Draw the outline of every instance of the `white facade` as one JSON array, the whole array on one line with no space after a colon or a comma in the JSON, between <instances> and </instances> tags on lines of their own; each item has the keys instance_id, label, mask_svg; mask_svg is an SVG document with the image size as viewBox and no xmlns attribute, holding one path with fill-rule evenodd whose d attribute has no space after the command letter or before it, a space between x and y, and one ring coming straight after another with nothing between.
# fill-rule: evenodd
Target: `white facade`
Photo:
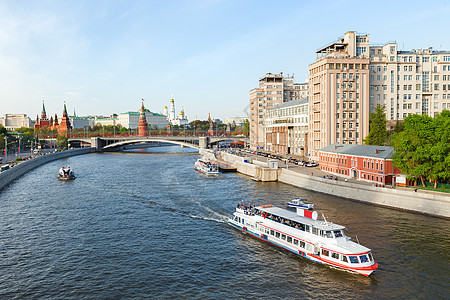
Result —
<instances>
[{"instance_id":1,"label":"white facade","mask_svg":"<svg viewBox=\"0 0 450 300\"><path fill-rule=\"evenodd\" d=\"M94 118L90 117L83 117L69 116L69 120L71 124L72 128L91 128L95 126L96 122L96 121ZM103 126L102 122L106 121L105 119L101 119L98 123L101 123Z\"/></svg>"},{"instance_id":2,"label":"white facade","mask_svg":"<svg viewBox=\"0 0 450 300\"><path fill-rule=\"evenodd\" d=\"M382 46L370 46L370 111L373 112L377 105L384 105L386 109L386 116L389 121L397 121L402 120L411 114L425 114L432 117L446 109L450 109L450 51L436 51L431 48L425 49L406 51L397 51L397 43L388 43Z\"/></svg>"},{"instance_id":3,"label":"white facade","mask_svg":"<svg viewBox=\"0 0 450 300\"><path fill-rule=\"evenodd\" d=\"M138 128L138 124L140 116L140 112L128 112L119 114L117 124L119 124L126 128L133 129ZM167 127L168 123L167 117L164 115L152 112L145 108L145 115L147 122L149 126L155 126L158 128L163 128Z\"/></svg>"},{"instance_id":4,"label":"white facade","mask_svg":"<svg viewBox=\"0 0 450 300\"><path fill-rule=\"evenodd\" d=\"M167 119L169 124L174 125L181 126L190 124L184 112L183 108L177 116L176 113L174 101L174 99L171 99L170 103L170 107L168 110L167 105L164 109L164 115L165 115Z\"/></svg>"},{"instance_id":5,"label":"white facade","mask_svg":"<svg viewBox=\"0 0 450 300\"><path fill-rule=\"evenodd\" d=\"M23 127L32 127L33 125L31 119L25 114L4 114L4 116L0 118L0 124L8 130L10 131Z\"/></svg>"},{"instance_id":6,"label":"white facade","mask_svg":"<svg viewBox=\"0 0 450 300\"><path fill-rule=\"evenodd\" d=\"M304 99L294 100L277 105L267 110L265 114L264 124L266 135L266 143L264 149L270 152L283 155L288 155L290 154L302 156L307 156L308 126L308 98L302 98Z\"/></svg>"}]
</instances>

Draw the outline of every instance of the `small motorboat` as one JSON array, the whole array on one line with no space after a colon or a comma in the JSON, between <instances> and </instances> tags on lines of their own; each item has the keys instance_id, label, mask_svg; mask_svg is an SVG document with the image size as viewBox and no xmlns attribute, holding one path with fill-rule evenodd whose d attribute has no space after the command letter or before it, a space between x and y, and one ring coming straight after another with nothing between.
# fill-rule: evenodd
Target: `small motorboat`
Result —
<instances>
[{"instance_id":1,"label":"small motorboat","mask_svg":"<svg viewBox=\"0 0 450 300\"><path fill-rule=\"evenodd\" d=\"M72 169L69 168L71 167L63 167L65 166L61 167L58 173L58 179L61 180L73 180L75 179L75 175Z\"/></svg>"},{"instance_id":2,"label":"small motorboat","mask_svg":"<svg viewBox=\"0 0 450 300\"><path fill-rule=\"evenodd\" d=\"M291 207L307 209L314 209L314 204L310 203L307 203L307 200L302 198L297 198L287 202L287 204L290 208Z\"/></svg>"}]
</instances>

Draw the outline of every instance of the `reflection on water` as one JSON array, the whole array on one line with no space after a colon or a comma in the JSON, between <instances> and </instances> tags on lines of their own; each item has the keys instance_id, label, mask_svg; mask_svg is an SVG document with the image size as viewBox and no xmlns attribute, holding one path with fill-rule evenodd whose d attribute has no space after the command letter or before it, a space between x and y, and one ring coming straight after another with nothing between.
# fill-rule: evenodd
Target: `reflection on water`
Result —
<instances>
[{"instance_id":1,"label":"reflection on water","mask_svg":"<svg viewBox=\"0 0 450 300\"><path fill-rule=\"evenodd\" d=\"M5 298L130 298L335 298L444 298L448 291L449 249L449 221L354 202L297 188L284 184L254 182L244 175L228 173L210 179L192 169L197 156L194 149L175 147L146 148L144 153L133 152L83 155L53 162L34 170L17 180L0 193L1 216L0 261L2 272L0 279L0 297ZM349 234L371 249L380 267L368 278L314 263L283 250L245 235L227 225L226 221L240 201L285 207L286 202L300 195L306 197L332 222L347 226ZM71 165L78 177L74 182L60 182L55 178L60 165Z\"/></svg>"}]
</instances>

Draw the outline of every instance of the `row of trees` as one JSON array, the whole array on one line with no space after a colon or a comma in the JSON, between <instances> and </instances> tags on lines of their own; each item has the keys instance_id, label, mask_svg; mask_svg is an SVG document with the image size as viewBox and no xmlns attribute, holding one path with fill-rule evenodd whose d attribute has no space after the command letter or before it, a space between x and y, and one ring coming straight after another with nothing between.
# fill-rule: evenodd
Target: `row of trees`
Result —
<instances>
[{"instance_id":1,"label":"row of trees","mask_svg":"<svg viewBox=\"0 0 450 300\"><path fill-rule=\"evenodd\" d=\"M416 186L419 180L424 187L426 181L434 182L435 189L438 182L449 182L450 178L450 111L446 110L432 118L426 115L413 114L405 118L403 122L398 122L393 132L388 133L386 127L387 121L383 106L378 106L375 111L370 117L371 122L369 135L365 138L365 144L372 145L389 145L394 147L395 153L392 158L396 167L406 174L408 179L414 180Z\"/></svg>"}]
</instances>

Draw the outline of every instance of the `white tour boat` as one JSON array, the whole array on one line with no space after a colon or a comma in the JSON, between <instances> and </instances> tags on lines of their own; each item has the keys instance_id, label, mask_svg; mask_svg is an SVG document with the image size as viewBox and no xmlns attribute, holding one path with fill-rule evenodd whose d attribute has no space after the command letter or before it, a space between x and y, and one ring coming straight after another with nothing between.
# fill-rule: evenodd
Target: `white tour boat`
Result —
<instances>
[{"instance_id":1,"label":"white tour boat","mask_svg":"<svg viewBox=\"0 0 450 300\"><path fill-rule=\"evenodd\" d=\"M314 209L314 204L310 203L307 203L307 199L297 198L292 200L286 203L290 207L306 209Z\"/></svg>"},{"instance_id":2,"label":"white tour boat","mask_svg":"<svg viewBox=\"0 0 450 300\"><path fill-rule=\"evenodd\" d=\"M345 236L344 231L345 227L340 225L334 224L325 220L317 220L317 212L297 208L297 213L270 205L265 205L253 207L245 207L241 204L239 204L231 219L227 220L229 224L245 233L269 243L285 249L315 262L327 264L327 265L368 276L379 266L374 260L370 249L357 243L350 241L350 237Z\"/></svg>"},{"instance_id":3,"label":"white tour boat","mask_svg":"<svg viewBox=\"0 0 450 300\"><path fill-rule=\"evenodd\" d=\"M58 173L58 179L61 180L71 180L75 179L75 175L72 169L69 168L71 167L61 167Z\"/></svg>"},{"instance_id":4,"label":"white tour boat","mask_svg":"<svg viewBox=\"0 0 450 300\"><path fill-rule=\"evenodd\" d=\"M196 170L204 174L209 175L218 175L219 173L219 169L218 165L214 163L209 160L204 158L200 158L195 162L194 167Z\"/></svg>"}]
</instances>

